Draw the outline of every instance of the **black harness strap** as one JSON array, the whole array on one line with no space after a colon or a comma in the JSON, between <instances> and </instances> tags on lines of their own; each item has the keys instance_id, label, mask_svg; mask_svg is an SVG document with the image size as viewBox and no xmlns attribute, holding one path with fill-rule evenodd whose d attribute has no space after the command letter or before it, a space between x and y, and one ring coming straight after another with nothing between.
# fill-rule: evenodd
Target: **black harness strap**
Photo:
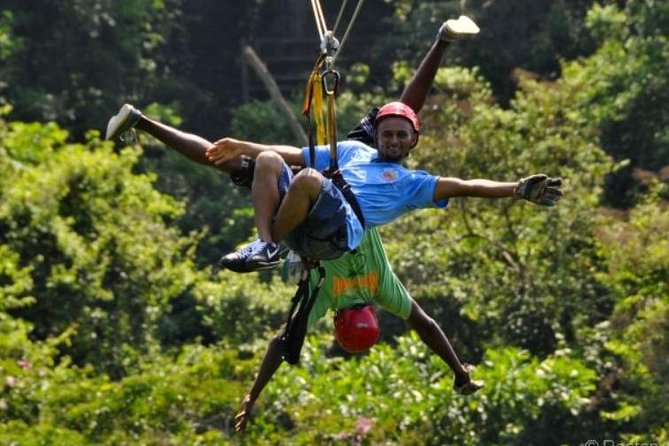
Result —
<instances>
[{"instance_id":1,"label":"black harness strap","mask_svg":"<svg viewBox=\"0 0 669 446\"><path fill-rule=\"evenodd\" d=\"M334 185L340 190L358 218L363 228L365 227L365 220L356 197L350 186L345 180L339 168L333 169L333 166L331 166L322 173L327 178L331 179Z\"/></svg>"},{"instance_id":2,"label":"black harness strap","mask_svg":"<svg viewBox=\"0 0 669 446\"><path fill-rule=\"evenodd\" d=\"M298 289L291 302L291 306L283 333L280 338L283 348L283 359L290 364L294 365L298 363L301 351L306 335L308 320L309 316L325 278L325 270L319 262L318 264L305 270L301 279L298 285ZM319 280L312 291L310 290L309 283L310 271L315 268L318 268Z\"/></svg>"}]
</instances>

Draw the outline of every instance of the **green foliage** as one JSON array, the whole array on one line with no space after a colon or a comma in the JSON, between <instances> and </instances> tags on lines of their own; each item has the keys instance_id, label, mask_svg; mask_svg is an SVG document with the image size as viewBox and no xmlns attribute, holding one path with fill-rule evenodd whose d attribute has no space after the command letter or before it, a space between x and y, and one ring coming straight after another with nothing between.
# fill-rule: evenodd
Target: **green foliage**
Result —
<instances>
[{"instance_id":1,"label":"green foliage","mask_svg":"<svg viewBox=\"0 0 669 446\"><path fill-rule=\"evenodd\" d=\"M142 162L144 168L159 175L155 186L162 192L177 198L185 203L185 212L177 219L176 223L183 233L201 233L195 252L197 263L200 267L216 264L222 254L231 251L238 240L250 237L253 233L253 212L250 206L250 191L235 186L230 180L228 174L211 168L206 168L187 159L170 149L155 146L152 142L144 145L146 155Z\"/></svg>"},{"instance_id":2,"label":"green foliage","mask_svg":"<svg viewBox=\"0 0 669 446\"><path fill-rule=\"evenodd\" d=\"M12 23L15 18L11 10L2 10L0 16L0 60L4 61L10 58L11 55L20 49L21 41L12 37L10 32Z\"/></svg>"},{"instance_id":3,"label":"green foliage","mask_svg":"<svg viewBox=\"0 0 669 446\"><path fill-rule=\"evenodd\" d=\"M475 378L486 380L487 385L479 396L472 398L459 397L452 392L452 376L445 372L445 365L422 344L416 335L400 338L395 349L383 344L375 346L369 355L346 361L327 359L318 347L324 347L321 337L316 346L309 344L298 368L284 368L268 388L264 398L269 402L259 405L254 424L246 436L247 444L287 444L285 439L290 437L292 444L333 444L344 441L368 444L521 444L523 438L533 444L540 444L542 438L540 432L527 433L545 411L554 410L553 422L560 423L575 419L583 409L589 394L594 388L595 373L566 352L541 361L522 351L511 349L489 351L485 365L476 371Z\"/></svg>"},{"instance_id":4,"label":"green foliage","mask_svg":"<svg viewBox=\"0 0 669 446\"><path fill-rule=\"evenodd\" d=\"M392 262L412 293L446 330L461 357L479 364L474 376L487 382L482 392L464 399L453 394L451 371L413 335L402 335L360 357L333 357L332 334L317 331L309 337L299 367L283 367L259 399L249 431L241 437L232 432L233 417L257 370L268 338L279 329L294 289L281 283L276 272L240 275L208 268L224 250L253 236L248 195L231 186L227 178L150 143L116 151L89 128L101 127L120 98L156 101L142 109L168 123L223 136L227 123L221 101L237 85L230 77L237 51L219 42L235 41L243 8L260 8L263 2L185 2L173 0L146 2L11 2L0 16L0 89L14 104L0 106L0 358L0 439L21 444L115 445L120 444L579 444L592 437L626 443L667 443L669 276L667 189L658 172L667 161L666 62L669 7L662 1L603 2L584 14L591 2L475 2L466 6L483 28L478 39L453 45L452 57L481 67L440 69L433 94L424 110L420 146L411 154L410 165L445 175L513 180L539 170L564 177L566 195L556 208L546 209L513 200L452 200L450 212L420 211L382 230ZM374 19L388 28L365 63L343 73L353 92L341 90L338 100L338 130L341 138L369 108L397 95L443 18L461 12L455 2L401 2L388 3L397 12L390 21ZM233 135L273 143L297 144L270 102L256 102L235 110ZM636 184L603 179L616 169L639 180ZM601 207L604 202L626 205L626 211ZM48 122L19 122L21 116Z\"/></svg>"},{"instance_id":5,"label":"green foliage","mask_svg":"<svg viewBox=\"0 0 669 446\"><path fill-rule=\"evenodd\" d=\"M29 299L33 305L15 310L15 314L37 322L34 334L42 339L61 333L69 327L77 331L73 341L78 347L71 351L79 364L91 362L118 373L124 367L116 360L125 348L147 349L155 335L155 322L171 297L184 291L196 280L191 261L182 256L191 249L193 239L183 238L167 224L182 212L182 205L152 188L153 177L131 173L139 155L138 149L128 149L116 154L94 136L83 144L65 144L66 133L53 124L47 125L13 123L2 143L12 167L1 183L0 227L5 276L12 279L2 293L15 301Z\"/></svg>"},{"instance_id":6,"label":"green foliage","mask_svg":"<svg viewBox=\"0 0 669 446\"><path fill-rule=\"evenodd\" d=\"M287 122L282 118L274 105L271 101L260 102L255 100L254 102L243 105L234 110L231 122L231 134L241 139L246 139L271 144L275 144L279 142L287 143L292 141L297 146L299 143L291 132ZM295 116L299 116L298 105L297 101L293 101L291 105L294 111Z\"/></svg>"},{"instance_id":7,"label":"green foliage","mask_svg":"<svg viewBox=\"0 0 669 446\"><path fill-rule=\"evenodd\" d=\"M294 294L294 287L283 284L276 275L272 275L267 280L267 274L258 273L241 276L225 270L218 275L215 282L205 282L198 284L194 292L198 306L203 317L203 323L210 328L217 339L224 338L229 342L237 345L242 344L251 344L257 339L269 338L285 320L290 300ZM258 283L259 276L266 278L267 283Z\"/></svg>"},{"instance_id":8,"label":"green foliage","mask_svg":"<svg viewBox=\"0 0 669 446\"><path fill-rule=\"evenodd\" d=\"M583 103L590 111L590 115L600 129L602 147L618 160L629 160L629 166L611 179L605 197L607 202L617 206L630 206L634 203L635 195L646 187L635 173L634 168L658 171L666 165L669 158L669 113L666 108L669 73L664 62L669 54L669 41L666 36L669 29L669 8L665 2L643 2L631 1L624 10L611 5L604 7L596 6L588 13L587 25L601 41L601 46L592 57L569 65L566 70L578 73L590 87L583 94Z\"/></svg>"},{"instance_id":9,"label":"green foliage","mask_svg":"<svg viewBox=\"0 0 669 446\"><path fill-rule=\"evenodd\" d=\"M234 352L225 349L193 347L186 350L176 358L154 356L150 360L144 360L134 375L118 381L113 381L103 375L94 374L91 370L60 366L53 368L45 367L43 358L54 354L53 350L42 350L40 356L29 356L15 363L7 359L1 364L6 384L1 394L0 430L4 439L14 439L24 444L71 444L75 445L162 444L187 444L218 445L230 435L229 419L220 414L233 411L242 382L232 380L250 377L250 362L237 360ZM31 411L22 415L16 413L17 409L30 407Z\"/></svg>"},{"instance_id":10,"label":"green foliage","mask_svg":"<svg viewBox=\"0 0 669 446\"><path fill-rule=\"evenodd\" d=\"M231 125L231 134L237 138L250 140L270 144L285 144L302 147L304 142L297 140L290 130L287 122L279 113L271 101L256 101L240 106L233 111L233 117ZM337 133L340 139L344 139L346 135L372 107L381 105L385 102L379 95L365 94L356 95L347 90L337 96L336 106L337 114ZM301 105L302 97L294 97L290 103L295 115L304 125L306 130L307 123L306 118L301 115Z\"/></svg>"},{"instance_id":11,"label":"green foliage","mask_svg":"<svg viewBox=\"0 0 669 446\"><path fill-rule=\"evenodd\" d=\"M669 245L664 235L669 228L669 215L666 211L666 203L658 199L662 186L656 185L651 193L641 204L631 211L629 217L623 221L608 215L602 218L603 228L599 233L602 253L607 260L608 272L604 277L616 297L616 304L609 324L601 328L609 339L605 346L612 360L619 368L607 371L611 379L622 384L623 391L610 394L611 405L603 408L603 418L634 423L632 428L626 431L627 435L648 432L656 438L666 435L665 422L669 415L664 404L659 402L666 400L669 380L668 345L666 334L668 329L669 303L669 284L666 279L669 275Z\"/></svg>"},{"instance_id":12,"label":"green foliage","mask_svg":"<svg viewBox=\"0 0 669 446\"><path fill-rule=\"evenodd\" d=\"M165 43L166 39L174 30L176 11L163 1L71 1L55 2L38 0L29 4L21 1L10 2L11 17L9 35L12 50L4 59L11 69L6 71L5 81L12 87L5 92L15 107L14 118L28 120L56 121L68 127L75 135L82 136L87 129L101 127L109 112L109 105L121 102L119 97L134 98L155 94L165 74L160 67L164 63L157 52Z\"/></svg>"}]
</instances>

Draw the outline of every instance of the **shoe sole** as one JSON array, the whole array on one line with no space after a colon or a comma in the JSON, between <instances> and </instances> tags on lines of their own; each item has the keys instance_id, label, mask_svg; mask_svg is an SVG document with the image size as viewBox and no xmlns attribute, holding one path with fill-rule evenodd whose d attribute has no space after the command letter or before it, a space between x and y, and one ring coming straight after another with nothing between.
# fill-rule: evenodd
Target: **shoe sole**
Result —
<instances>
[{"instance_id":1,"label":"shoe sole","mask_svg":"<svg viewBox=\"0 0 669 446\"><path fill-rule=\"evenodd\" d=\"M457 19L451 19L446 21L446 26L452 34L459 36L479 34L480 29L469 17L465 16L461 16Z\"/></svg>"},{"instance_id":2,"label":"shoe sole","mask_svg":"<svg viewBox=\"0 0 669 446\"><path fill-rule=\"evenodd\" d=\"M136 123L139 117L139 112L134 107L129 104L124 104L116 115L110 118L107 125L105 139L109 140L113 140L117 138L125 132L132 128ZM138 112L138 117L133 118L133 113Z\"/></svg>"},{"instance_id":3,"label":"shoe sole","mask_svg":"<svg viewBox=\"0 0 669 446\"><path fill-rule=\"evenodd\" d=\"M281 261L277 261L277 262L262 263L258 263L249 270L250 272L255 271L260 271L265 270L272 269L278 266L280 262Z\"/></svg>"},{"instance_id":4,"label":"shoe sole","mask_svg":"<svg viewBox=\"0 0 669 446\"><path fill-rule=\"evenodd\" d=\"M219 265L221 268L230 270L237 273L248 273L258 271L266 270L276 268L280 262L274 262L272 263L257 263L255 267L250 267L247 265L237 266L227 265L219 263Z\"/></svg>"},{"instance_id":5,"label":"shoe sole","mask_svg":"<svg viewBox=\"0 0 669 446\"><path fill-rule=\"evenodd\" d=\"M462 396L468 396L473 394L479 391L485 387L485 383L482 381L471 381L471 382L459 387L455 388L456 393Z\"/></svg>"}]
</instances>

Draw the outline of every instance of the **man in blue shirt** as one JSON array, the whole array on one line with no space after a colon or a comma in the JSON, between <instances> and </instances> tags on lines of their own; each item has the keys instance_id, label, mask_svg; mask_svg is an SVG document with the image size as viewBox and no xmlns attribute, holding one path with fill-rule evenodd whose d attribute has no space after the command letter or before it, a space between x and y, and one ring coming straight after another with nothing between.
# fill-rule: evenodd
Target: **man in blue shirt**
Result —
<instances>
[{"instance_id":1,"label":"man in blue shirt","mask_svg":"<svg viewBox=\"0 0 669 446\"><path fill-rule=\"evenodd\" d=\"M435 176L423 171L406 169L400 163L417 144L419 135L419 121L412 108L401 102L392 102L379 109L374 122L376 149L356 141L337 142L337 162L344 179L350 186L355 198L348 197L319 171L328 166L329 150L326 146L316 147L315 165L304 169L294 177L287 165L306 166L310 164L309 148L262 144L226 138L217 141L207 152L208 159L215 164L225 163L242 155L256 158L256 173L253 184L252 193L259 239L237 252L229 254L222 259L222 265L235 270L250 271L274 267L280 260L278 243L284 240L289 247L304 257L319 260L333 259L355 249L362 239L364 229L386 224L403 214L419 208L436 207L445 208L452 197L473 197L496 198L516 196L541 205L554 206L561 197L561 180L543 174L533 175L515 182L500 182L483 179L463 180L456 178Z\"/></svg>"}]
</instances>

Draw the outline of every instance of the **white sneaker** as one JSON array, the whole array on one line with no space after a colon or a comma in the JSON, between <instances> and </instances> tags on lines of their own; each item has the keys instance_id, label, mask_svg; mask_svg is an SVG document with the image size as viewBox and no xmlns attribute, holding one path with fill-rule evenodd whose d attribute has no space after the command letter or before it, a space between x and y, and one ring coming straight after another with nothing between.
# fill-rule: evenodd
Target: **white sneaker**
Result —
<instances>
[{"instance_id":1,"label":"white sneaker","mask_svg":"<svg viewBox=\"0 0 669 446\"><path fill-rule=\"evenodd\" d=\"M132 129L142 115L141 112L129 104L124 104L120 109L118 113L109 119L107 126L105 139L110 140L116 139L129 130Z\"/></svg>"},{"instance_id":2,"label":"white sneaker","mask_svg":"<svg viewBox=\"0 0 669 446\"><path fill-rule=\"evenodd\" d=\"M480 29L469 17L462 15L457 19L450 19L443 23L438 32L438 39L446 41L453 41L465 37L470 37L479 33Z\"/></svg>"}]
</instances>

